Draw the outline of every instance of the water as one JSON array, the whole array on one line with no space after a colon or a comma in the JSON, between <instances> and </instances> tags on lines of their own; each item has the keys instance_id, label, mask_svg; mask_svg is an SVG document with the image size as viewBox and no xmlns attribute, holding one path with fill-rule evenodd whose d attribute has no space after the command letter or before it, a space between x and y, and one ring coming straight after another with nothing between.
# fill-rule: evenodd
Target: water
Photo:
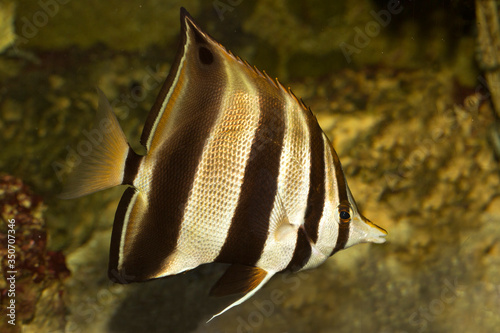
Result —
<instances>
[{"instance_id":1,"label":"water","mask_svg":"<svg viewBox=\"0 0 500 333\"><path fill-rule=\"evenodd\" d=\"M2 177L2 253L7 256L9 220L16 216L16 296L8 296L10 282L1 280L3 310L15 298L16 326L10 325L4 311L0 320L1 332L453 332L496 332L500 321L500 173L494 137L498 116L491 101L496 99L495 72L483 43L478 47L478 29L473 1L404 2L380 1L335 2L309 1L171 1L85 2L52 0L44 1L2 2L3 53L0 57L0 136L2 144L0 170L23 181L30 189ZM91 127L97 102L96 85L106 93L132 146L137 149L142 126L173 60L177 44L180 6L186 7L198 23L228 49L291 88L312 109L339 154L353 195L365 216L390 232L386 245L364 244L339 252L319 268L296 275L278 274L256 296L205 325L206 321L235 298L212 299L206 295L226 266L208 265L182 275L141 284L112 285L107 278L109 243L114 213L123 187L68 201L57 199L71 159L85 147L83 130ZM2 264L5 277L9 277L6 256ZM14 45L8 31L12 26L17 37Z\"/></svg>"}]
</instances>

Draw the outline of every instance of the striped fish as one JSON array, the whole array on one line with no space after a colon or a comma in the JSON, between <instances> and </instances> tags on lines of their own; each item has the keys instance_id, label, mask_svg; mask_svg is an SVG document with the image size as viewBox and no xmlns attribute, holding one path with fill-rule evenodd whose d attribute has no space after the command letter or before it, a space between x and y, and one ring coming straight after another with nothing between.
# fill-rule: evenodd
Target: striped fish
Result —
<instances>
[{"instance_id":1,"label":"striped fish","mask_svg":"<svg viewBox=\"0 0 500 333\"><path fill-rule=\"evenodd\" d=\"M74 198L118 185L127 185L115 215L110 248L109 277L120 282L143 281L181 273L206 263L218 262L232 264L212 289L211 295L244 294L241 298L216 315L250 298L275 274L286 270L297 271L316 267L338 251L362 242L384 243L386 232L360 214L348 186L338 156L310 110L280 83L233 55L195 24L186 10L181 8L181 41L174 63L144 126L141 142L148 152L141 157L129 147L125 136L104 95L99 91L98 126L93 133L98 143L69 178L62 198Z\"/></svg>"}]
</instances>

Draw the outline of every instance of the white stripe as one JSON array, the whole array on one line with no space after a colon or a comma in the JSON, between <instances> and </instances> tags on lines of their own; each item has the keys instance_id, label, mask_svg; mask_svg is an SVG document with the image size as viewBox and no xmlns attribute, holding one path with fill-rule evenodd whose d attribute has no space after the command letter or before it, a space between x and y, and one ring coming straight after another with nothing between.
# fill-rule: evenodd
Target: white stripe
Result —
<instances>
[{"instance_id":1,"label":"white stripe","mask_svg":"<svg viewBox=\"0 0 500 333\"><path fill-rule=\"evenodd\" d=\"M278 186L287 213L292 224L299 226L304 224L304 217L306 208L310 182L311 155L309 127L307 123L306 113L296 101L286 91L285 95L286 105L285 109L286 119L286 129L284 139L284 144L281 156Z\"/></svg>"},{"instance_id":2,"label":"white stripe","mask_svg":"<svg viewBox=\"0 0 500 333\"><path fill-rule=\"evenodd\" d=\"M334 214L338 214L337 208L339 201L338 183L335 174L335 167L332 154L329 146L330 142L324 133L322 133L324 148L325 174L325 199L323 209L323 213L318 226L318 238L316 243L312 248L311 256L308 262L302 269L308 269L316 267L327 259L335 246L337 241L339 225Z\"/></svg>"},{"instance_id":3,"label":"white stripe","mask_svg":"<svg viewBox=\"0 0 500 333\"><path fill-rule=\"evenodd\" d=\"M291 227L284 226L287 231L277 230L270 230L261 257L256 265L267 270L281 271L286 268L293 256L296 244L298 227L304 223L304 216L307 205L310 167L310 155L309 130L305 112L295 100L285 91L281 91L284 99L285 130L281 155L278 179L278 189L273 208L273 215L285 215L288 219L287 223ZM276 212L284 207L285 212ZM276 233L280 233L281 237L276 237ZM278 199L282 202L280 206Z\"/></svg>"},{"instance_id":4,"label":"white stripe","mask_svg":"<svg viewBox=\"0 0 500 333\"><path fill-rule=\"evenodd\" d=\"M127 229L129 222L130 215L135 205L136 200L140 192L136 191L130 201L127 208L122 227L121 235L119 252L118 265L118 270L122 270L123 261L125 257L124 251L124 247L126 243L125 240L127 232Z\"/></svg>"}]
</instances>

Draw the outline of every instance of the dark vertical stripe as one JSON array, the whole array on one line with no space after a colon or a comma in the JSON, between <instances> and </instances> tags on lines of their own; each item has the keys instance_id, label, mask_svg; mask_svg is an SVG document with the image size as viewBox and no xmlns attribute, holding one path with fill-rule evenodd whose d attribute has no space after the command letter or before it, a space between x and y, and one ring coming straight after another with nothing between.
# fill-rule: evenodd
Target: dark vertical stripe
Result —
<instances>
[{"instance_id":1,"label":"dark vertical stripe","mask_svg":"<svg viewBox=\"0 0 500 333\"><path fill-rule=\"evenodd\" d=\"M334 255L334 254L340 250L344 249L346 244L348 240L349 235L350 223L340 223L339 225L337 242L330 256Z\"/></svg>"},{"instance_id":2,"label":"dark vertical stripe","mask_svg":"<svg viewBox=\"0 0 500 333\"><path fill-rule=\"evenodd\" d=\"M335 169L335 177L337 181L339 197L339 205L345 205L350 206L349 204L347 190L347 185L340 161L337 154L332 145L328 140L328 144L330 148L331 154L333 158L333 162Z\"/></svg>"},{"instance_id":3,"label":"dark vertical stripe","mask_svg":"<svg viewBox=\"0 0 500 333\"><path fill-rule=\"evenodd\" d=\"M130 147L128 153L125 163L125 166L123 179L122 184L131 185L132 185L134 180L137 176L140 164L142 157L134 152Z\"/></svg>"},{"instance_id":4,"label":"dark vertical stripe","mask_svg":"<svg viewBox=\"0 0 500 333\"><path fill-rule=\"evenodd\" d=\"M298 271L304 267L307 263L311 255L311 246L307 236L305 233L304 229L300 228L299 227L296 244L292 258L285 270L288 270L294 272Z\"/></svg>"},{"instance_id":5,"label":"dark vertical stripe","mask_svg":"<svg viewBox=\"0 0 500 333\"><path fill-rule=\"evenodd\" d=\"M333 163L335 168L335 176L337 181L337 185L339 196L339 200L338 213L340 214L341 207L345 209L350 207L347 191L347 183L342 168L340 161L337 154L334 149L330 142L328 142L333 159ZM339 225L337 241L335 246L331 254L332 255L344 248L348 240L349 236L350 223L342 223L342 221Z\"/></svg>"},{"instance_id":6,"label":"dark vertical stripe","mask_svg":"<svg viewBox=\"0 0 500 333\"><path fill-rule=\"evenodd\" d=\"M305 217L305 231L313 243L317 243L318 235L319 223L323 213L325 198L325 169L326 167L324 159L324 142L321 130L315 118L312 115L308 117L308 122L310 141L310 154L311 158L310 162L309 187L309 192L307 202L307 207Z\"/></svg>"},{"instance_id":7,"label":"dark vertical stripe","mask_svg":"<svg viewBox=\"0 0 500 333\"><path fill-rule=\"evenodd\" d=\"M110 247L108 271L108 275L111 280L118 283L128 283L134 281L134 276L129 276L126 272L118 270L120 243L124 219L128 208L134 195L136 190L132 188L127 188L120 201L115 216Z\"/></svg>"},{"instance_id":8,"label":"dark vertical stripe","mask_svg":"<svg viewBox=\"0 0 500 333\"><path fill-rule=\"evenodd\" d=\"M255 134L246 167L240 197L224 244L216 260L218 262L238 263L251 266L256 264L262 254L268 234L269 221L275 197L277 193L280 160L284 137L284 103L279 99L272 97L262 97L260 105L260 115L259 124Z\"/></svg>"}]
</instances>

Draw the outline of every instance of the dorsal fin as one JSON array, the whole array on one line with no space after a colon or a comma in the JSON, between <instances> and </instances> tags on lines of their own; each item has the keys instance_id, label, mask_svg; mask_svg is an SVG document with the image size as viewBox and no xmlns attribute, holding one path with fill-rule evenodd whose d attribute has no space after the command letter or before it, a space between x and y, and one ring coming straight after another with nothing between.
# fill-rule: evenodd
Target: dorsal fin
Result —
<instances>
[{"instance_id":1,"label":"dorsal fin","mask_svg":"<svg viewBox=\"0 0 500 333\"><path fill-rule=\"evenodd\" d=\"M233 307L242 303L253 295L274 275L274 272L269 272L261 268L237 264L232 264L212 288L210 292L210 296L224 296L239 293L245 293L245 295L231 304L220 312L211 317L207 322L220 315Z\"/></svg>"},{"instance_id":2,"label":"dorsal fin","mask_svg":"<svg viewBox=\"0 0 500 333\"><path fill-rule=\"evenodd\" d=\"M206 45L205 49L216 46L221 46L207 33L202 30L195 22L185 8L181 7L180 15L181 27L180 39L177 52L168 75L146 120L141 138L141 144L149 151L151 147L154 134L163 121L167 123L177 124L176 117L178 117L169 105L171 106L179 93L175 91L176 87L186 89L181 83L185 81L184 77L190 74L193 81L195 76L186 69L186 63L194 64L192 57L188 59L190 54L194 54L198 55L198 48L194 45ZM191 92L198 91L194 88L190 87ZM203 73L199 73L198 76L204 77ZM187 115L183 114L184 118Z\"/></svg>"}]
</instances>

